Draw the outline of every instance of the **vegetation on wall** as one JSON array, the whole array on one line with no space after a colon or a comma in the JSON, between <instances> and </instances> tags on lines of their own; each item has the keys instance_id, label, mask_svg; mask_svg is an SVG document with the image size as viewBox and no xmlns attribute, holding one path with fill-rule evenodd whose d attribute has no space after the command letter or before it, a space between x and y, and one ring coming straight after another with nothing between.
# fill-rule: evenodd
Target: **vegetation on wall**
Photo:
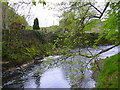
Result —
<instances>
[{"instance_id":1,"label":"vegetation on wall","mask_svg":"<svg viewBox=\"0 0 120 90\"><path fill-rule=\"evenodd\" d=\"M28 24L25 18L23 17L25 16L21 16L16 13L13 8L12 8L8 6L8 11L7 9L8 13L7 15L8 17L7 16L8 23L8 27L11 29L15 28L13 26L14 23L22 25L23 23L26 27L27 24L28 26ZM20 26L18 25L17 24L16 29L20 29Z\"/></svg>"},{"instance_id":2,"label":"vegetation on wall","mask_svg":"<svg viewBox=\"0 0 120 90\"><path fill-rule=\"evenodd\" d=\"M11 67L16 67L26 63L29 62L33 61L35 56L39 56L39 58L42 58L50 52L46 52L49 50L51 50L51 47L48 47L48 44L44 34L41 32L34 31L28 30L30 31L13 30L7 31L9 30L4 30L3 33L3 38L2 47L3 53L2 51L3 62L8 62L8 64L3 65L3 71L5 68L5 70Z\"/></svg>"}]
</instances>

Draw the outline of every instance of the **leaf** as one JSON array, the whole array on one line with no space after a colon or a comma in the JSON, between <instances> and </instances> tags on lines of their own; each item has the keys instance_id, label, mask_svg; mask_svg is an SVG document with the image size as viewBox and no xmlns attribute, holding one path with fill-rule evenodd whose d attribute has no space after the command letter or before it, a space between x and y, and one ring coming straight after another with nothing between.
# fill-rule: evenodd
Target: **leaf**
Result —
<instances>
[{"instance_id":1,"label":"leaf","mask_svg":"<svg viewBox=\"0 0 120 90\"><path fill-rule=\"evenodd\" d=\"M49 60L53 60L55 59L47 58Z\"/></svg>"},{"instance_id":2,"label":"leaf","mask_svg":"<svg viewBox=\"0 0 120 90\"><path fill-rule=\"evenodd\" d=\"M79 70L83 72L84 70L84 69L83 67L82 69Z\"/></svg>"},{"instance_id":3,"label":"leaf","mask_svg":"<svg viewBox=\"0 0 120 90\"><path fill-rule=\"evenodd\" d=\"M82 79L86 76L82 75L78 78Z\"/></svg>"},{"instance_id":4,"label":"leaf","mask_svg":"<svg viewBox=\"0 0 120 90\"><path fill-rule=\"evenodd\" d=\"M71 65L73 65L77 63L73 61L72 61L68 63Z\"/></svg>"},{"instance_id":5,"label":"leaf","mask_svg":"<svg viewBox=\"0 0 120 90\"><path fill-rule=\"evenodd\" d=\"M97 49L96 45L91 46L94 48L92 49Z\"/></svg>"},{"instance_id":6,"label":"leaf","mask_svg":"<svg viewBox=\"0 0 120 90\"><path fill-rule=\"evenodd\" d=\"M74 75L71 75L70 78L72 80L74 80Z\"/></svg>"},{"instance_id":7,"label":"leaf","mask_svg":"<svg viewBox=\"0 0 120 90\"><path fill-rule=\"evenodd\" d=\"M27 48L24 48L29 52L31 51Z\"/></svg>"},{"instance_id":8,"label":"leaf","mask_svg":"<svg viewBox=\"0 0 120 90\"><path fill-rule=\"evenodd\" d=\"M85 64L82 62L78 62L78 64L83 65Z\"/></svg>"},{"instance_id":9,"label":"leaf","mask_svg":"<svg viewBox=\"0 0 120 90\"><path fill-rule=\"evenodd\" d=\"M10 3L5 1L5 0L1 0L3 1L0 1L3 5L6 4Z\"/></svg>"},{"instance_id":10,"label":"leaf","mask_svg":"<svg viewBox=\"0 0 120 90\"><path fill-rule=\"evenodd\" d=\"M79 61L81 59L77 58L76 60Z\"/></svg>"},{"instance_id":11,"label":"leaf","mask_svg":"<svg viewBox=\"0 0 120 90\"><path fill-rule=\"evenodd\" d=\"M17 3L14 3L15 6Z\"/></svg>"},{"instance_id":12,"label":"leaf","mask_svg":"<svg viewBox=\"0 0 120 90\"><path fill-rule=\"evenodd\" d=\"M86 57L90 54L87 53L85 53L84 56Z\"/></svg>"},{"instance_id":13,"label":"leaf","mask_svg":"<svg viewBox=\"0 0 120 90\"><path fill-rule=\"evenodd\" d=\"M89 41L85 41L86 44L90 42Z\"/></svg>"},{"instance_id":14,"label":"leaf","mask_svg":"<svg viewBox=\"0 0 120 90\"><path fill-rule=\"evenodd\" d=\"M46 2L43 2L43 6L46 5Z\"/></svg>"},{"instance_id":15,"label":"leaf","mask_svg":"<svg viewBox=\"0 0 120 90\"><path fill-rule=\"evenodd\" d=\"M43 4L43 6L47 4L46 3L44 0L38 0L40 1L38 2Z\"/></svg>"},{"instance_id":16,"label":"leaf","mask_svg":"<svg viewBox=\"0 0 120 90\"><path fill-rule=\"evenodd\" d=\"M53 63L50 61L44 61L44 63Z\"/></svg>"},{"instance_id":17,"label":"leaf","mask_svg":"<svg viewBox=\"0 0 120 90\"><path fill-rule=\"evenodd\" d=\"M114 30L110 30L107 35L106 38L109 39L109 38L113 38L112 35L113 35L117 32Z\"/></svg>"},{"instance_id":18,"label":"leaf","mask_svg":"<svg viewBox=\"0 0 120 90\"><path fill-rule=\"evenodd\" d=\"M38 73L42 73L41 69L38 69L34 72Z\"/></svg>"},{"instance_id":19,"label":"leaf","mask_svg":"<svg viewBox=\"0 0 120 90\"><path fill-rule=\"evenodd\" d=\"M72 72L72 69L68 70L71 72Z\"/></svg>"},{"instance_id":20,"label":"leaf","mask_svg":"<svg viewBox=\"0 0 120 90\"><path fill-rule=\"evenodd\" d=\"M32 4L36 6L36 2L33 0L32 3Z\"/></svg>"},{"instance_id":21,"label":"leaf","mask_svg":"<svg viewBox=\"0 0 120 90\"><path fill-rule=\"evenodd\" d=\"M74 71L78 73L79 71L80 70L76 70Z\"/></svg>"},{"instance_id":22,"label":"leaf","mask_svg":"<svg viewBox=\"0 0 120 90\"><path fill-rule=\"evenodd\" d=\"M88 70L93 70L90 68L88 68Z\"/></svg>"}]
</instances>

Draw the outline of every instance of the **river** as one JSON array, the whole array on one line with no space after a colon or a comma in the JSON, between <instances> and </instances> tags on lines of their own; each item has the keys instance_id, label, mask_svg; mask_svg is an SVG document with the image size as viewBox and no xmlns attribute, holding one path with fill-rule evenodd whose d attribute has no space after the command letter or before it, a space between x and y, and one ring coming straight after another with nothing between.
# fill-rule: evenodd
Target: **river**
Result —
<instances>
[{"instance_id":1,"label":"river","mask_svg":"<svg viewBox=\"0 0 120 90\"><path fill-rule=\"evenodd\" d=\"M78 49L76 49L75 48L74 53L76 53L74 57L71 56L66 59L65 60L63 56L50 56L43 59L42 58L43 63L39 63L35 65L31 65L27 68L22 70L18 68L17 69L16 71L10 72L9 72L7 76L7 74L3 76L3 88L72 88L76 87L79 88L95 88L96 83L94 79L92 77L93 71L90 69L92 68L91 64L88 64L87 67L88 68L85 68L90 59L88 58L83 57L77 54L78 53ZM118 53L118 48L120 48L120 46L118 46L100 55L98 58L104 59L107 57L109 57ZM98 48L97 49L89 48L90 51L94 54L99 52L102 50L112 47L114 45L110 45L108 46L98 46ZM82 53L86 53L90 54L86 48L82 49Z\"/></svg>"}]
</instances>

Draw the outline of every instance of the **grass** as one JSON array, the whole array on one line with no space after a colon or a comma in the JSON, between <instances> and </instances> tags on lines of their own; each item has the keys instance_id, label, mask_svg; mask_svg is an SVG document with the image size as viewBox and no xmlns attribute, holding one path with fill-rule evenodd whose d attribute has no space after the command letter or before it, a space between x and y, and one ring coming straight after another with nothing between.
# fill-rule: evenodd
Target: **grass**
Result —
<instances>
[{"instance_id":1,"label":"grass","mask_svg":"<svg viewBox=\"0 0 120 90\"><path fill-rule=\"evenodd\" d=\"M119 87L118 82L119 84L118 79L118 74L119 76L118 67L118 61L120 57L120 53L119 53L115 55L110 57L110 58L105 59L104 62L103 70L102 71L98 77L97 88L118 88Z\"/></svg>"}]
</instances>

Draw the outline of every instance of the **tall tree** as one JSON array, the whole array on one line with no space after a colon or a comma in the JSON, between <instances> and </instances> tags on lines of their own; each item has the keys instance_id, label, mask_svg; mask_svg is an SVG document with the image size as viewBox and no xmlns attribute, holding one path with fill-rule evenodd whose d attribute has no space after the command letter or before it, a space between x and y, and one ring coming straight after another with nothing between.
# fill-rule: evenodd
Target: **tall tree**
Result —
<instances>
[{"instance_id":1,"label":"tall tree","mask_svg":"<svg viewBox=\"0 0 120 90\"><path fill-rule=\"evenodd\" d=\"M38 18L35 18L34 21L33 29L36 30L40 29L39 26L39 22Z\"/></svg>"}]
</instances>

